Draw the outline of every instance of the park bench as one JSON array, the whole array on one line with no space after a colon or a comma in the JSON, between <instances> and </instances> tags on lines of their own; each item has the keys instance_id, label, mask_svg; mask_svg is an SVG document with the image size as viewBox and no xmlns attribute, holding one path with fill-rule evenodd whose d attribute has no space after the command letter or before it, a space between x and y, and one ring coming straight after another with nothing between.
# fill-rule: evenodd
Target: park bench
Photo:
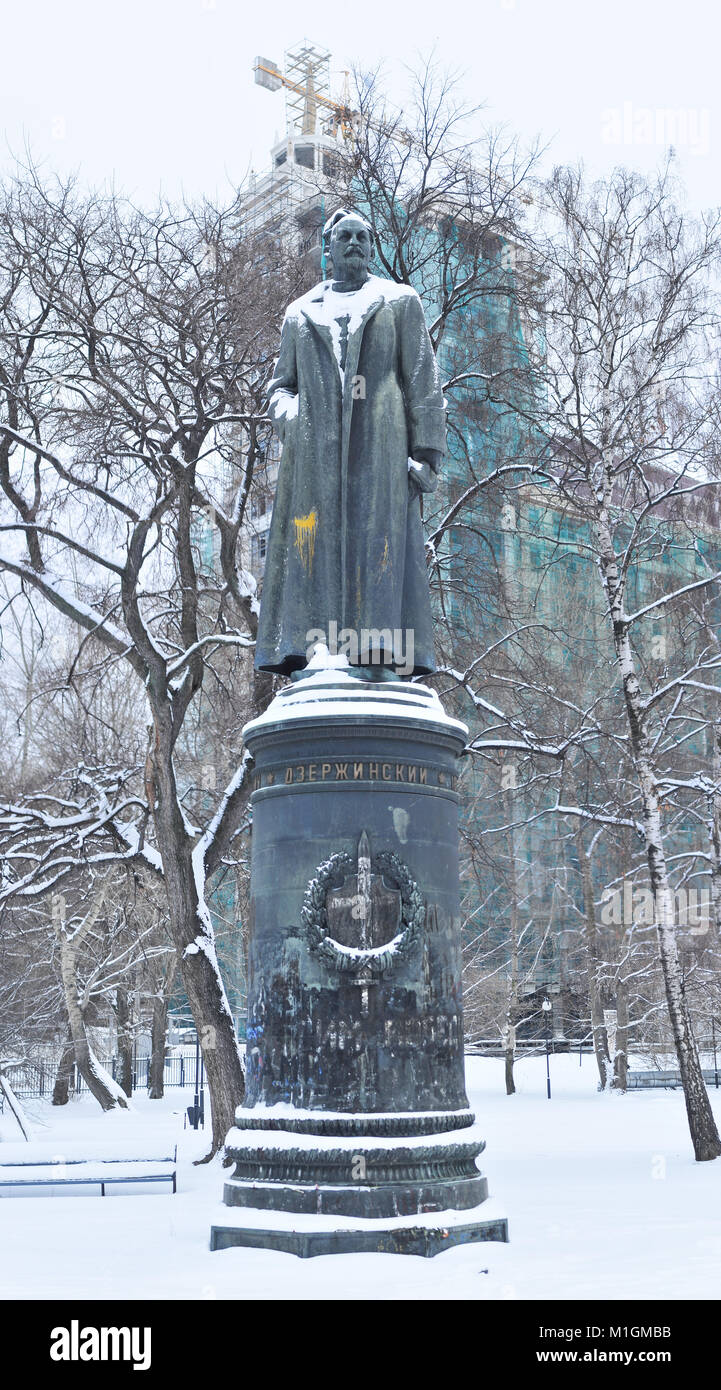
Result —
<instances>
[{"instance_id":1,"label":"park bench","mask_svg":"<svg viewBox=\"0 0 721 1390\"><path fill-rule=\"evenodd\" d=\"M629 1068L627 1079L627 1089L676 1089L682 1086L680 1071L675 1069L663 1070L657 1069L639 1070L633 1071ZM721 1069L718 1074L714 1069L702 1068L703 1078L708 1087L717 1085L717 1076L721 1074Z\"/></svg>"},{"instance_id":2,"label":"park bench","mask_svg":"<svg viewBox=\"0 0 721 1390\"><path fill-rule=\"evenodd\" d=\"M7 1194L6 1189L37 1186L42 1187L97 1185L105 1197L107 1186L114 1184L172 1182L172 1192L176 1193L177 1146L163 1145L154 1149L148 1145L109 1146L90 1142L86 1144L38 1143L32 1141L28 1143L0 1143L0 1199Z\"/></svg>"}]
</instances>

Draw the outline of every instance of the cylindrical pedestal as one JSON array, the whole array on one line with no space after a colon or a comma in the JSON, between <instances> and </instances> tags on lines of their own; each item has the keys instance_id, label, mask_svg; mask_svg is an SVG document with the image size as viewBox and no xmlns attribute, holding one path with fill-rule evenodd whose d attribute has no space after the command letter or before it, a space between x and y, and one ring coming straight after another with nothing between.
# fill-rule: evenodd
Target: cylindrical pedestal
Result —
<instances>
[{"instance_id":1,"label":"cylindrical pedestal","mask_svg":"<svg viewBox=\"0 0 721 1390\"><path fill-rule=\"evenodd\" d=\"M458 899L457 762L467 730L446 716L433 691L400 682L369 684L339 671L308 676L280 693L264 716L247 727L244 737L254 759L252 878L248 971L247 1096L225 1145L237 1168L225 1187L225 1206L260 1211L356 1217L358 1230L386 1222L377 1246L353 1243L346 1227L342 1249L408 1249L408 1229L388 1246L388 1219L477 1208L488 1192L475 1160L482 1147L465 1094ZM214 1227L211 1246L266 1243L301 1254L316 1253L312 1232L304 1232L301 1249L286 1230L260 1243L256 1227ZM458 1239L506 1239L504 1221L457 1225ZM434 1245L427 1229L421 1244Z\"/></svg>"}]
</instances>

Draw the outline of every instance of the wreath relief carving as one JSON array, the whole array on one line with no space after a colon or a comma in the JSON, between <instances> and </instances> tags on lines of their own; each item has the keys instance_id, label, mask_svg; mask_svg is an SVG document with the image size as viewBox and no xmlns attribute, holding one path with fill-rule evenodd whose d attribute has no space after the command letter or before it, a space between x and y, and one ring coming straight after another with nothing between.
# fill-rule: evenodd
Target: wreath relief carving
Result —
<instances>
[{"instance_id":1,"label":"wreath relief carving","mask_svg":"<svg viewBox=\"0 0 721 1390\"><path fill-rule=\"evenodd\" d=\"M340 852L321 863L307 887L301 912L301 919L309 944L328 967L344 973L380 975L391 969L394 963L408 955L421 937L425 919L425 902L407 867L397 855L389 851L380 851L371 858L369 837L364 830L359 840L357 864L348 852Z\"/></svg>"}]
</instances>

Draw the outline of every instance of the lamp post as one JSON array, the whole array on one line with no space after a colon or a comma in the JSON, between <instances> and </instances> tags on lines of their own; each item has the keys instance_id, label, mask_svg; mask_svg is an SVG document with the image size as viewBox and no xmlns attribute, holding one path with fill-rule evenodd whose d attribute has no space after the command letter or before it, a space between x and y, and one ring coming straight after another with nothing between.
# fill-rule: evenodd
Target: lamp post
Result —
<instances>
[{"instance_id":1,"label":"lamp post","mask_svg":"<svg viewBox=\"0 0 721 1390\"><path fill-rule=\"evenodd\" d=\"M719 1088L719 1081L717 1061L717 1053L715 1031L715 1017L712 1015L712 1039L714 1063L714 1070L715 1088Z\"/></svg>"},{"instance_id":2,"label":"lamp post","mask_svg":"<svg viewBox=\"0 0 721 1390\"><path fill-rule=\"evenodd\" d=\"M196 1035L195 1044L196 1048L195 1065L195 1081L194 1110L193 1127L197 1132L200 1115L199 1090L199 1038L196 1029Z\"/></svg>"},{"instance_id":3,"label":"lamp post","mask_svg":"<svg viewBox=\"0 0 721 1390\"><path fill-rule=\"evenodd\" d=\"M550 1060L550 1043L551 1039L550 1028L550 1020L552 1009L552 1002L546 997L542 1002L541 1008L542 1008L545 1018L546 1055L547 1073L547 1098L551 1100Z\"/></svg>"}]
</instances>

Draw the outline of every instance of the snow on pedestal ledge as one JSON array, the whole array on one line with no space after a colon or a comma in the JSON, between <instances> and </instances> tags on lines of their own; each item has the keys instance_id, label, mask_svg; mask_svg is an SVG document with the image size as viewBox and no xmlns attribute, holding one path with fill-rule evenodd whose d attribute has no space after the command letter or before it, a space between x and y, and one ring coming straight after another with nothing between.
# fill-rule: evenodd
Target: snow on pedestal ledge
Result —
<instances>
[{"instance_id":1,"label":"snow on pedestal ledge","mask_svg":"<svg viewBox=\"0 0 721 1390\"><path fill-rule=\"evenodd\" d=\"M270 1130L260 1127L256 1129L232 1127L225 1138L225 1151L235 1156L242 1155L243 1151L254 1151L260 1147L267 1152L306 1151L310 1154L326 1152L355 1155L361 1150L388 1152L396 1151L411 1155L414 1150L421 1151L436 1149L441 1153L451 1145L468 1147L476 1152L485 1147L480 1125L472 1124L461 1129L431 1133L388 1135L357 1134L343 1135L305 1133L294 1130ZM328 1117L321 1111L315 1113L322 1120Z\"/></svg>"},{"instance_id":2,"label":"snow on pedestal ledge","mask_svg":"<svg viewBox=\"0 0 721 1390\"><path fill-rule=\"evenodd\" d=\"M287 1212L252 1208L232 1209L219 1205L214 1209L218 1228L231 1231L262 1230L308 1234L342 1232L361 1232L377 1234L413 1229L450 1230L477 1225L483 1227L506 1225L507 1217L500 1203L487 1198L480 1206L463 1210L449 1209L443 1211L421 1212L409 1217L366 1218L326 1214L292 1213L292 1223ZM222 1248L219 1242L214 1248Z\"/></svg>"},{"instance_id":3,"label":"snow on pedestal ledge","mask_svg":"<svg viewBox=\"0 0 721 1390\"><path fill-rule=\"evenodd\" d=\"M508 1238L507 1218L495 1204L486 1200L481 1206L460 1211L454 1209L417 1213L411 1218L398 1216L380 1219L313 1214L293 1214L292 1219L284 1212L246 1208L234 1218L225 1207L218 1210L218 1223L211 1226L210 1250L223 1250L235 1246L272 1249L305 1258L327 1254L373 1252L431 1257L457 1245L487 1241L507 1242Z\"/></svg>"},{"instance_id":4,"label":"snow on pedestal ledge","mask_svg":"<svg viewBox=\"0 0 721 1390\"><path fill-rule=\"evenodd\" d=\"M351 674L351 668L339 666L309 667L311 673L281 690L261 716L247 724L243 730L244 739L268 727L281 725L287 721L320 719L335 723L363 718L381 719L396 718L452 732L466 740L469 730L464 723L447 715L436 692L423 684L400 680L370 682Z\"/></svg>"}]
</instances>

